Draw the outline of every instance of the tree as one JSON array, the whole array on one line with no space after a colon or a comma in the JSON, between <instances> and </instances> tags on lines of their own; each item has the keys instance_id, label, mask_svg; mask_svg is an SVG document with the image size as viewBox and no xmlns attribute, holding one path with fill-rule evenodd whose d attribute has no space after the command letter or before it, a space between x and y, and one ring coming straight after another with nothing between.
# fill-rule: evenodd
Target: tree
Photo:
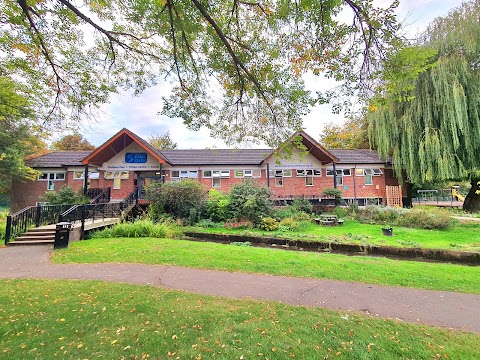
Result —
<instances>
[{"instance_id":1,"label":"tree","mask_svg":"<svg viewBox=\"0 0 480 360\"><path fill-rule=\"evenodd\" d=\"M273 146L301 127L301 120L315 101L329 101L339 98L332 92L314 97L305 89L301 76L307 72L326 76L345 83L347 95L368 93L371 74L388 51L401 43L395 34L399 28L392 10L399 4L396 0L386 9L372 7L372 0L262 0L258 1L222 0L137 0L85 1L53 0L37 1L18 0L0 2L0 50L7 55L0 60L0 72L14 71L36 90L38 111L52 123L69 120L77 121L107 101L110 93L129 88L137 94L147 87L167 79L175 82L173 94L164 100L163 114L180 118L193 130L205 125L214 135L231 142L253 139L262 140ZM347 8L351 13L351 23L340 21L339 13ZM343 103L337 102L333 106L338 112Z\"/></svg>"},{"instance_id":2,"label":"tree","mask_svg":"<svg viewBox=\"0 0 480 360\"><path fill-rule=\"evenodd\" d=\"M88 140L84 139L81 134L75 133L76 134L66 135L58 140L52 143L51 148L54 150L94 150L96 147L89 143Z\"/></svg>"},{"instance_id":3,"label":"tree","mask_svg":"<svg viewBox=\"0 0 480 360\"><path fill-rule=\"evenodd\" d=\"M320 143L328 149L369 149L369 143L367 129L367 123L360 117L356 117L348 120L343 124L336 124L332 122L325 125L323 132L320 136Z\"/></svg>"},{"instance_id":4,"label":"tree","mask_svg":"<svg viewBox=\"0 0 480 360\"><path fill-rule=\"evenodd\" d=\"M170 133L168 130L165 134L161 135L154 135L149 138L148 141L155 149L176 149L178 145L178 144L174 142L171 138Z\"/></svg>"},{"instance_id":5,"label":"tree","mask_svg":"<svg viewBox=\"0 0 480 360\"><path fill-rule=\"evenodd\" d=\"M24 94L25 88L20 84L5 76L0 76L0 193L8 192L10 188L12 180L21 181L25 179L35 178L36 172L24 164L23 159L41 147L41 143L37 136L41 131L31 123L34 116L30 101Z\"/></svg>"},{"instance_id":6,"label":"tree","mask_svg":"<svg viewBox=\"0 0 480 360\"><path fill-rule=\"evenodd\" d=\"M370 136L382 156L392 156L396 172L400 176L403 170L410 182L419 183L467 178L471 181L472 187L464 203L464 209L470 211L480 211L480 69L479 65L480 49L480 2L471 0L450 12L446 17L438 18L431 23L418 46L403 49L394 56L386 68L384 90L371 102L368 116Z\"/></svg>"}]
</instances>

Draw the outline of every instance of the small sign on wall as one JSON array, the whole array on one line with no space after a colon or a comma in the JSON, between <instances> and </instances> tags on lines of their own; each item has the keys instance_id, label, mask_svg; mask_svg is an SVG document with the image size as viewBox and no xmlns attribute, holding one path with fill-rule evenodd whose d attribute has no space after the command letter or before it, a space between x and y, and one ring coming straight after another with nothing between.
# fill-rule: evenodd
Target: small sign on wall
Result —
<instances>
[{"instance_id":1,"label":"small sign on wall","mask_svg":"<svg viewBox=\"0 0 480 360\"><path fill-rule=\"evenodd\" d=\"M126 153L125 156L125 163L146 163L147 161L147 154L143 152L141 153Z\"/></svg>"}]
</instances>

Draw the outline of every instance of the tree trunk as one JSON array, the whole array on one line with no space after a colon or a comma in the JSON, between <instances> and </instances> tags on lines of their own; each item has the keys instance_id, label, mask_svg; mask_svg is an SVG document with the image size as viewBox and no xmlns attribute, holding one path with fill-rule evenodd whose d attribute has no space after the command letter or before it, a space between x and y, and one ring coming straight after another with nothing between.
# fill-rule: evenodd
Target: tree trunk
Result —
<instances>
[{"instance_id":1,"label":"tree trunk","mask_svg":"<svg viewBox=\"0 0 480 360\"><path fill-rule=\"evenodd\" d=\"M469 212L480 212L480 178L475 178L471 179L471 188L468 194L465 199L463 206L463 210Z\"/></svg>"},{"instance_id":2,"label":"tree trunk","mask_svg":"<svg viewBox=\"0 0 480 360\"><path fill-rule=\"evenodd\" d=\"M413 185L411 182L406 181L404 184L406 192L406 197L403 197L402 202L403 200L403 207L407 208L411 208L412 206Z\"/></svg>"}]
</instances>

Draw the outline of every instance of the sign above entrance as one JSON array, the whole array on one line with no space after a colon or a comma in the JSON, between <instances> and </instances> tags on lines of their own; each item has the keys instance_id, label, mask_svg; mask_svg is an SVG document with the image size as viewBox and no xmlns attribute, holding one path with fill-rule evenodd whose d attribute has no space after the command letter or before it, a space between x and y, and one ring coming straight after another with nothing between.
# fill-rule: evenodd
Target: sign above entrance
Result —
<instances>
[{"instance_id":1,"label":"sign above entrance","mask_svg":"<svg viewBox=\"0 0 480 360\"><path fill-rule=\"evenodd\" d=\"M143 152L144 153L131 153L127 152L125 155L125 163L146 163L147 161L147 154Z\"/></svg>"}]
</instances>

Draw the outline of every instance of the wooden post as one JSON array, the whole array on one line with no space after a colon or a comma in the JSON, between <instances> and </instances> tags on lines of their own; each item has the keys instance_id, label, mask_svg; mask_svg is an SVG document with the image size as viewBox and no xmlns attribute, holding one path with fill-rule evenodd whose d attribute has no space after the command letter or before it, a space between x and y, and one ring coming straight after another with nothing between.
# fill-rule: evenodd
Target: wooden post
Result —
<instances>
[{"instance_id":1,"label":"wooden post","mask_svg":"<svg viewBox=\"0 0 480 360\"><path fill-rule=\"evenodd\" d=\"M11 235L12 220L12 216L10 215L8 215L7 218L6 227L5 240L5 244L6 246L9 242Z\"/></svg>"}]
</instances>

